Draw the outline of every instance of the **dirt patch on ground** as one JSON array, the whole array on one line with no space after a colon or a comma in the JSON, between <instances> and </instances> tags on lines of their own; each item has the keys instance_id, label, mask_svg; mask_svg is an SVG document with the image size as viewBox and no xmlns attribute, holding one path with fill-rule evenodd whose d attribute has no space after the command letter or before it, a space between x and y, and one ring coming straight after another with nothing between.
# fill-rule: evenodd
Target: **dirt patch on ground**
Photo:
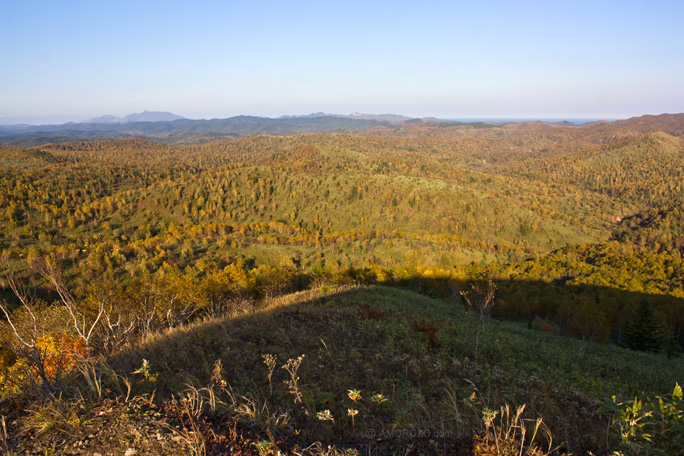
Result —
<instances>
[{"instance_id":1,"label":"dirt patch on ground","mask_svg":"<svg viewBox=\"0 0 684 456\"><path fill-rule=\"evenodd\" d=\"M169 416L155 404L138 401L123 403L106 400L89 409L80 408L73 404L44 405L39 409L33 409L19 419L9 423L9 434L15 436L6 441L10 454L33 455L65 455L112 456L159 455L178 456L191 454L192 449L181 426L171 420Z\"/></svg>"}]
</instances>

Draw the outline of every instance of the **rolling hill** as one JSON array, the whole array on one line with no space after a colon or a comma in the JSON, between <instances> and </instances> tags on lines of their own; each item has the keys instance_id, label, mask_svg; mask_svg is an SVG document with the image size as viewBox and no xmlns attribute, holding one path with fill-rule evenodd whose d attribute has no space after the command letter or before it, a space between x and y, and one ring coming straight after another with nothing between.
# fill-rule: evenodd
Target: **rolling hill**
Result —
<instances>
[{"instance_id":1,"label":"rolling hill","mask_svg":"<svg viewBox=\"0 0 684 456\"><path fill-rule=\"evenodd\" d=\"M386 454L410 449L427 454L495 454L503 448L529 455L548 453L548 438L530 441L533 429L552 437L557 453L602 454L635 446L677 455L680 424L676 385L684 374L684 265L682 257L683 115L665 115L580 125L538 123L480 124L386 121L329 117L270 119L243 117L219 120L59 126L9 133L17 143L0 148L0 249L4 319L0 331L0 413L13 423L0 449L42 453L68 447L71 454L90 454L111 448L172 454L274 453L279 450L307 454ZM639 413L645 428L625 438L626 413ZM635 396L642 402L643 412L631 410ZM45 133L61 140L45 143ZM658 408L657 395L670 407Z\"/></svg>"}]
</instances>

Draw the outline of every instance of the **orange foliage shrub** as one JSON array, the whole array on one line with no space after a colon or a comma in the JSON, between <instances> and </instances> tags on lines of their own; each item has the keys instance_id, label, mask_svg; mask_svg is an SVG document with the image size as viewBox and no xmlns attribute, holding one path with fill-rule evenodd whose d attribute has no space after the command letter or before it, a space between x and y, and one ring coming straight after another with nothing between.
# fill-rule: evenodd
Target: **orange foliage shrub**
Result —
<instances>
[{"instance_id":1,"label":"orange foliage shrub","mask_svg":"<svg viewBox=\"0 0 684 456\"><path fill-rule=\"evenodd\" d=\"M43 352L44 366L46 376L51 380L55 380L63 373L67 371L72 367L80 360L85 358L87 354L85 342L80 338L71 337L64 332L56 337L50 334L41 336L37 341L38 348Z\"/></svg>"}]
</instances>

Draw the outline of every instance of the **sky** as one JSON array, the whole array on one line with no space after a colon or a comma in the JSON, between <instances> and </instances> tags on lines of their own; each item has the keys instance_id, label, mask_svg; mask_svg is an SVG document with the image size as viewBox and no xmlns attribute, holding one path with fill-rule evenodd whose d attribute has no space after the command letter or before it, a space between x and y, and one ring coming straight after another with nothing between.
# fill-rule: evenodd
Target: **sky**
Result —
<instances>
[{"instance_id":1,"label":"sky","mask_svg":"<svg viewBox=\"0 0 684 456\"><path fill-rule=\"evenodd\" d=\"M77 121L106 114L121 116L145 110L168 111L189 118L224 118L240 115L275 116L313 113L395 113L413 117L468 118L626 118L640 115L684 112L684 0L498 1L340 1L254 0L250 1L0 0L0 124L25 123L41 124Z\"/></svg>"}]
</instances>

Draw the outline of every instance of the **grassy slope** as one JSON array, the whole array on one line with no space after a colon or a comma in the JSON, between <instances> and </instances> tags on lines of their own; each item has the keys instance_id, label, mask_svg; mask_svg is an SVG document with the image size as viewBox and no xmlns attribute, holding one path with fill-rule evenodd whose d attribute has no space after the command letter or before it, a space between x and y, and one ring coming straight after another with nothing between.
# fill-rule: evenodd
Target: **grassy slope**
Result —
<instances>
[{"instance_id":1,"label":"grassy slope","mask_svg":"<svg viewBox=\"0 0 684 456\"><path fill-rule=\"evenodd\" d=\"M666 361L663 357L628 351L612 346L592 345L580 356L581 342L530 330L516 323L491 321L480 338L477 360L474 351L478 321L457 306L398 289L375 287L311 290L282 298L256 313L199 324L161 336L128 353L117 362L129 373L145 358L160 375L155 387L164 398L180 391L186 384L209 385L213 364L221 359L225 378L237 397L245 396L274 412L291 414L290 424L274 431L284 441L312 442L318 440L359 446L367 443L368 432L385 433L392 429L419 429L446 436L443 442L447 447L481 429L480 414L483 408L526 404L526 418L541 416L550 427L556 440L567 441L567 449L578 455L605 445L607 418L597 412L599 399L613 394L628 397L635 393L662 394L670 391L675 381L684 375L684 360ZM284 383L288 375L279 365L305 354L299 374L304 405L294 405ZM263 353L279 357L273 380L274 393L270 395ZM267 426L264 416L242 421L262 432ZM336 423L314 420L313 414L330 409ZM349 389L360 389L363 399L355 405L346 397ZM371 402L371 394L383 393L389 400L379 408ZM361 412L352 428L346 409L356 406Z\"/></svg>"}]
</instances>

